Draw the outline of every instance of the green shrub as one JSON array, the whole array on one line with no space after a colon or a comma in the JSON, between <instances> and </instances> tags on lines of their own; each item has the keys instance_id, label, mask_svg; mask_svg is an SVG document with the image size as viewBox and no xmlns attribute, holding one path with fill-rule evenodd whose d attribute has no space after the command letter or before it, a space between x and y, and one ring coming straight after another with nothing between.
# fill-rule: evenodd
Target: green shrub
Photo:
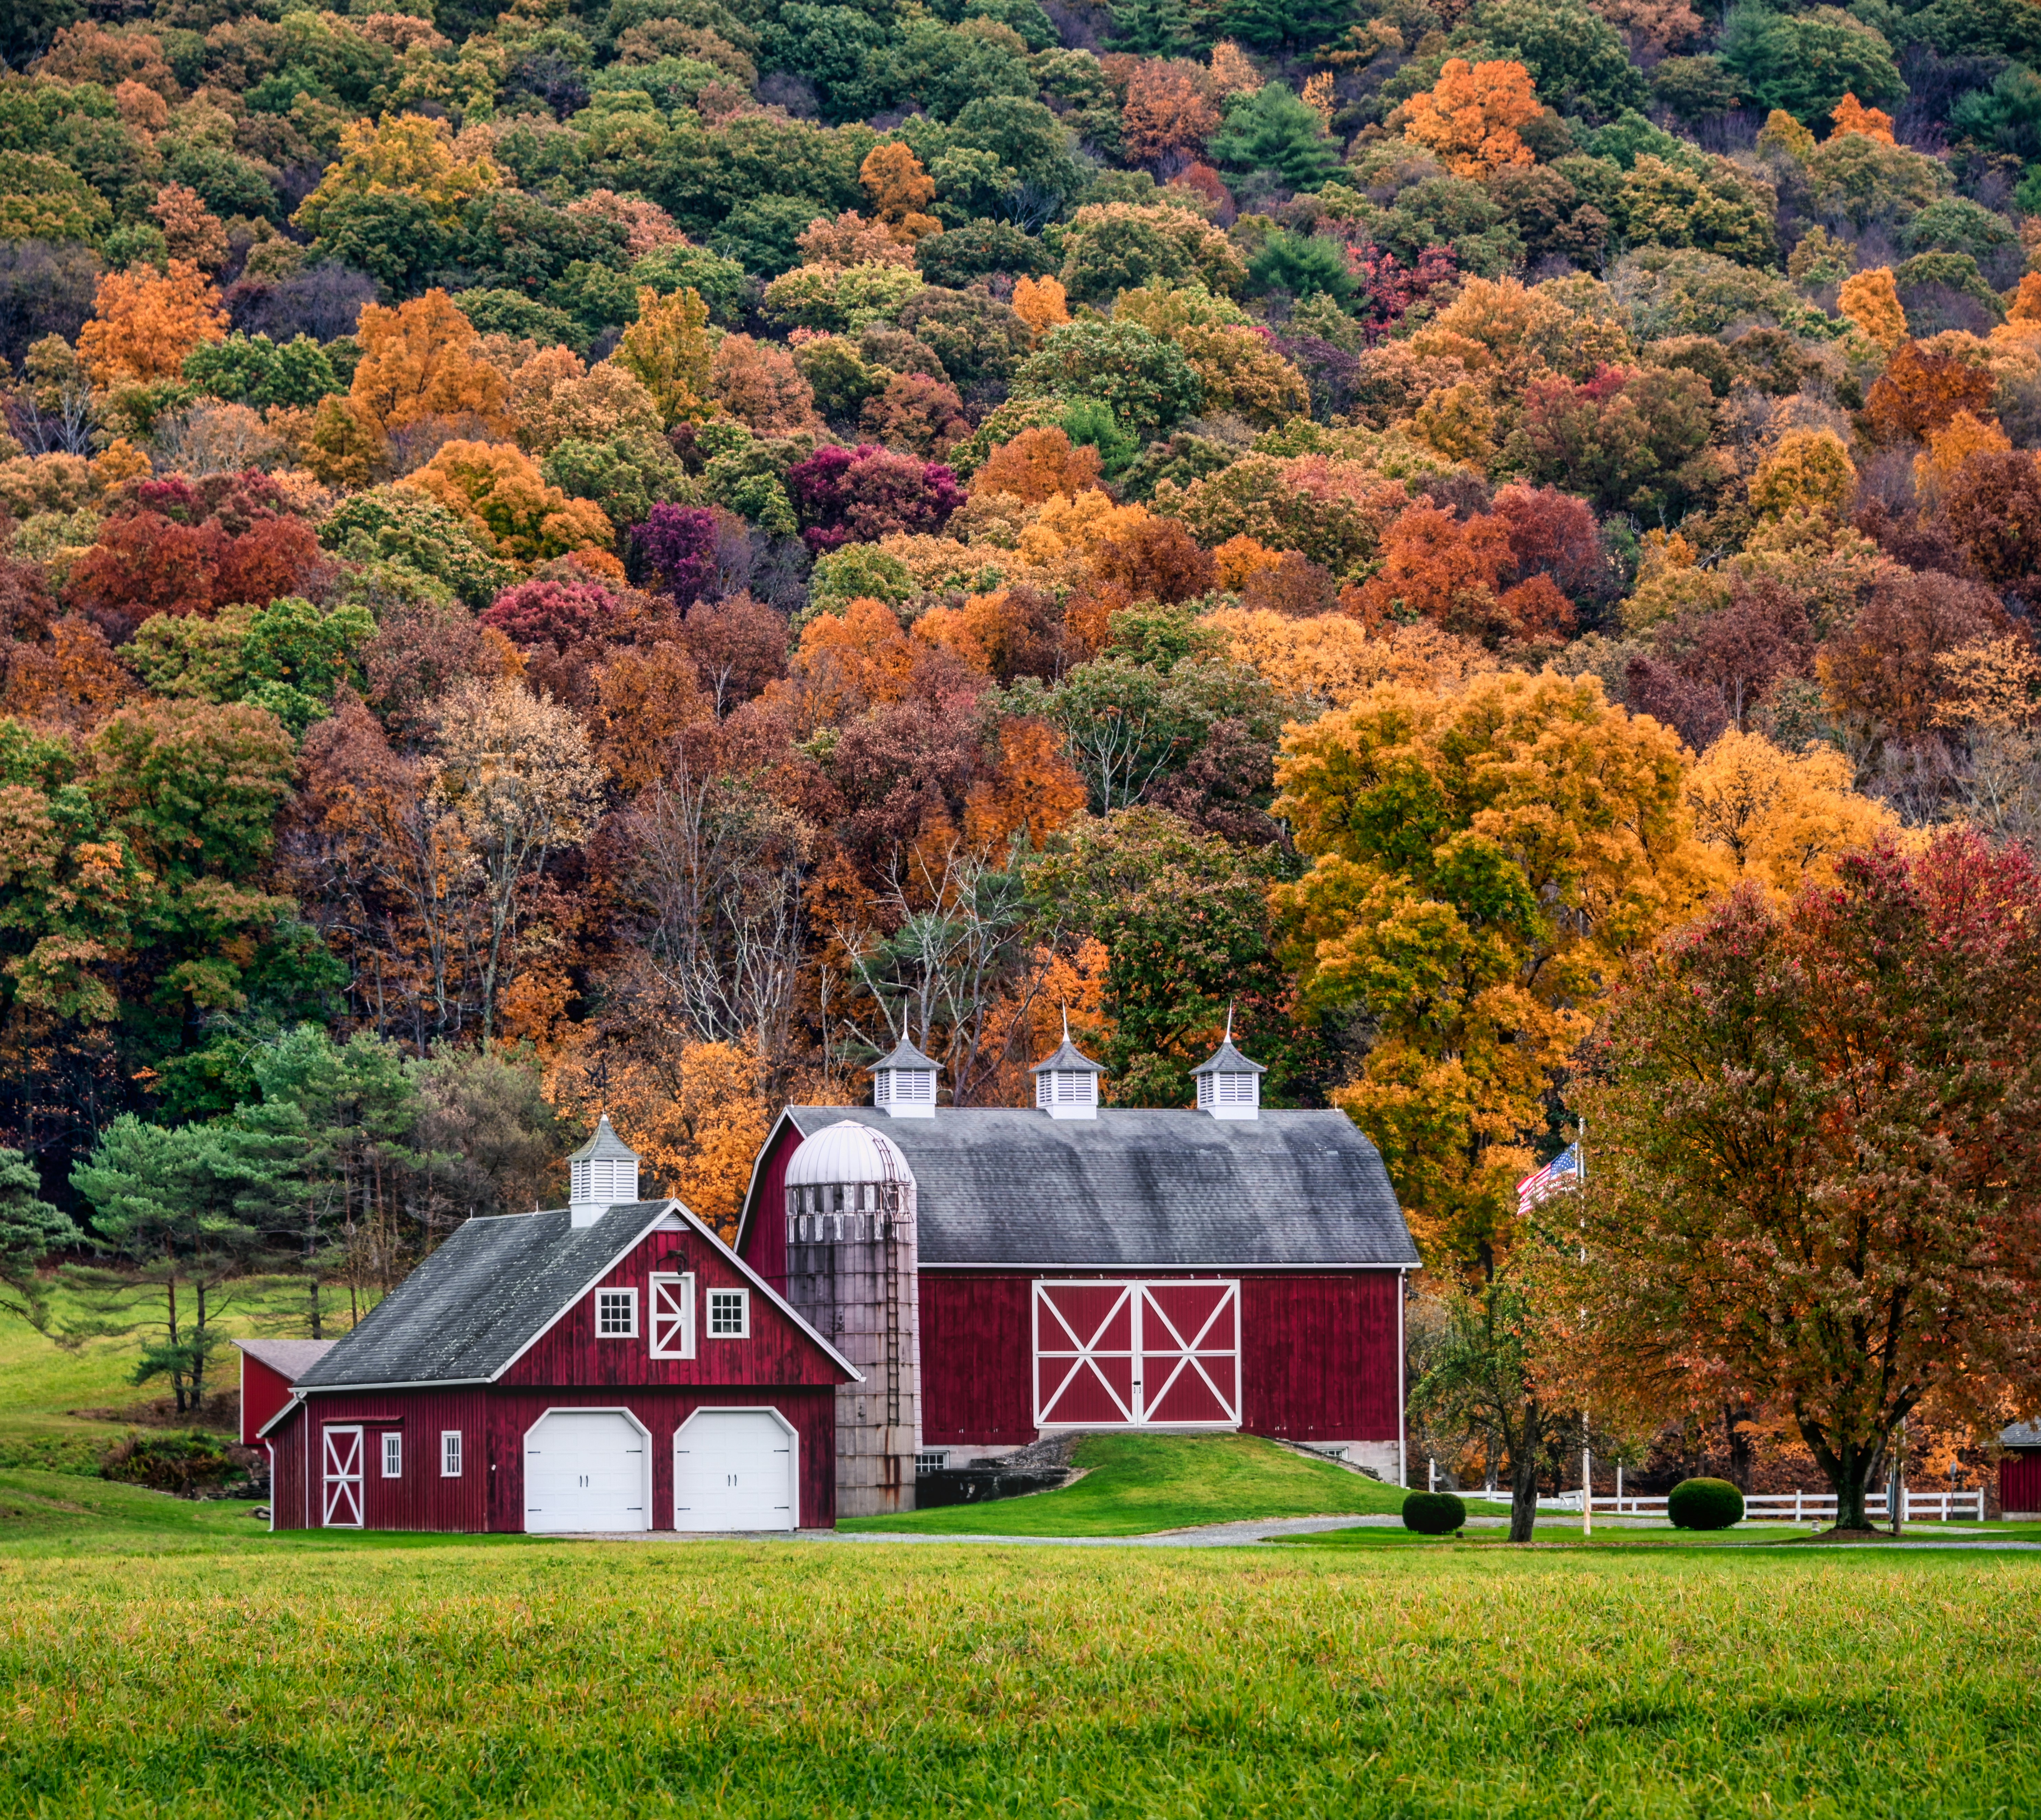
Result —
<instances>
[{"instance_id":1,"label":"green shrub","mask_svg":"<svg viewBox=\"0 0 2041 1820\"><path fill-rule=\"evenodd\" d=\"M1467 1513L1463 1501L1454 1494L1437 1492L1412 1492L1405 1500L1401 1513L1406 1528L1418 1534L1436 1536L1455 1533L1464 1527Z\"/></svg>"},{"instance_id":2,"label":"green shrub","mask_svg":"<svg viewBox=\"0 0 2041 1820\"><path fill-rule=\"evenodd\" d=\"M247 1479L255 1456L220 1437L197 1431L162 1431L132 1433L107 1450L100 1468L101 1478L190 1497L218 1492L231 1482Z\"/></svg>"},{"instance_id":3,"label":"green shrub","mask_svg":"<svg viewBox=\"0 0 2041 1820\"><path fill-rule=\"evenodd\" d=\"M1733 1483L1716 1479L1696 1478L1684 1481L1674 1488L1669 1498L1669 1515L1673 1527L1703 1532L1727 1528L1742 1520L1744 1513L1743 1494Z\"/></svg>"}]
</instances>

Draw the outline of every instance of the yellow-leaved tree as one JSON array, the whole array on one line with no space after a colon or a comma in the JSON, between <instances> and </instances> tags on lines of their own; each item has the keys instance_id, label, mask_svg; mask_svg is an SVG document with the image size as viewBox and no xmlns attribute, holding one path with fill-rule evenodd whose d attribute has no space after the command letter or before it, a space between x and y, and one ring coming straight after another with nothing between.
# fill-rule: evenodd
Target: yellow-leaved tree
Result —
<instances>
[{"instance_id":1,"label":"yellow-leaved tree","mask_svg":"<svg viewBox=\"0 0 2041 1820\"><path fill-rule=\"evenodd\" d=\"M1838 292L1837 311L1868 339L1890 353L1906 340L1909 331L1904 309L1899 299L1894 275L1891 269L1881 267L1855 273L1844 280Z\"/></svg>"},{"instance_id":2,"label":"yellow-leaved tree","mask_svg":"<svg viewBox=\"0 0 2041 1820\"><path fill-rule=\"evenodd\" d=\"M1370 1032L1364 1059L1333 1098L1379 1145L1432 1267L1447 1273L1491 1272L1509 1249L1516 1211L1515 1182L1533 1166L1557 1090L1603 992L1630 956L1698 906L1716 870L1695 839L1685 795L1688 759L1676 734L1605 700L1598 679L1504 673L1477 676L1456 694L1383 683L1349 708L1288 731L1276 765L1277 803L1310 868L1272 897L1304 1016L1351 1023Z\"/></svg>"},{"instance_id":3,"label":"yellow-leaved tree","mask_svg":"<svg viewBox=\"0 0 2041 1820\"><path fill-rule=\"evenodd\" d=\"M638 319L624 333L614 357L616 364L636 378L650 393L667 426L683 422L705 422L718 409L709 396L714 348L708 333L708 307L697 291L685 287L662 299L650 288L639 289Z\"/></svg>"},{"instance_id":4,"label":"yellow-leaved tree","mask_svg":"<svg viewBox=\"0 0 2041 1820\"><path fill-rule=\"evenodd\" d=\"M376 125L361 120L341 128L339 155L292 218L295 223L315 235L332 206L341 200L393 192L409 195L424 203L443 226L452 227L470 200L503 185L503 172L486 153L479 151L464 155L445 123L420 115L387 115Z\"/></svg>"},{"instance_id":5,"label":"yellow-leaved tree","mask_svg":"<svg viewBox=\"0 0 2041 1820\"><path fill-rule=\"evenodd\" d=\"M1725 861L1737 881L1754 878L1780 899L1790 896L1805 883L1827 881L1841 853L1871 844L1879 834L1898 830L1898 817L1885 805L1867 798L1852 788L1852 766L1838 750L1820 746L1796 755L1783 751L1760 734L1730 729L1715 740L1688 776L1686 795L1698 840Z\"/></svg>"}]
</instances>

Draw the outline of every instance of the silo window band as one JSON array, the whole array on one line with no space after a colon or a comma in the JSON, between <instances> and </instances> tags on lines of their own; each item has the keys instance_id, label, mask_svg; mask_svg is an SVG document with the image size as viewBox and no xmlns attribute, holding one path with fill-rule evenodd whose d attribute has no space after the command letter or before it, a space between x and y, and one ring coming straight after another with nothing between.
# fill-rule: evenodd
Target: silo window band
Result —
<instances>
[{"instance_id":1,"label":"silo window band","mask_svg":"<svg viewBox=\"0 0 2041 1820\"><path fill-rule=\"evenodd\" d=\"M708 1292L708 1332L710 1337L745 1338L748 1337L749 1291L742 1289L719 1289Z\"/></svg>"}]
</instances>

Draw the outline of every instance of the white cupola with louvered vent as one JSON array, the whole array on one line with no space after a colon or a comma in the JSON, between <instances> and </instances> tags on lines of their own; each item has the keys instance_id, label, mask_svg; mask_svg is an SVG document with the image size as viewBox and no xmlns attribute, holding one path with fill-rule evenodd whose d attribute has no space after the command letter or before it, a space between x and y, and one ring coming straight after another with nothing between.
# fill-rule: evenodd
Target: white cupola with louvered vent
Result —
<instances>
[{"instance_id":1,"label":"white cupola with louvered vent","mask_svg":"<svg viewBox=\"0 0 2041 1820\"><path fill-rule=\"evenodd\" d=\"M637 1202L639 1156L620 1139L604 1114L590 1142L570 1155L570 1224L577 1228L595 1224L613 1205Z\"/></svg>"},{"instance_id":2,"label":"white cupola with louvered vent","mask_svg":"<svg viewBox=\"0 0 2041 1820\"><path fill-rule=\"evenodd\" d=\"M1225 1034L1219 1049L1205 1063L1192 1071L1196 1082L1197 1108L1220 1120L1253 1120L1258 1119L1259 1082L1266 1069L1238 1051L1232 1042L1232 1013L1229 1010Z\"/></svg>"},{"instance_id":3,"label":"white cupola with louvered vent","mask_svg":"<svg viewBox=\"0 0 2041 1820\"><path fill-rule=\"evenodd\" d=\"M874 1106L895 1118L932 1118L935 1116L939 1064L922 1053L904 1035L894 1051L870 1066L874 1078Z\"/></svg>"},{"instance_id":4,"label":"white cupola with louvered vent","mask_svg":"<svg viewBox=\"0 0 2041 1820\"><path fill-rule=\"evenodd\" d=\"M1056 1119L1096 1120L1099 1109L1099 1081L1108 1070L1078 1051L1070 1039L1065 1013L1062 1044L1056 1052L1031 1070L1035 1082L1036 1105Z\"/></svg>"}]
</instances>

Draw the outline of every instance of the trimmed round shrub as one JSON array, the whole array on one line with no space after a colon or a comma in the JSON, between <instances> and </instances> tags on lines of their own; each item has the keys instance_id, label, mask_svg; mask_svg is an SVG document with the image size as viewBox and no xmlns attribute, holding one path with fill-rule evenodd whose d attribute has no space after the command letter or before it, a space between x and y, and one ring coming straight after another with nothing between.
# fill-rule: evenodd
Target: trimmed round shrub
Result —
<instances>
[{"instance_id":1,"label":"trimmed round shrub","mask_svg":"<svg viewBox=\"0 0 2041 1820\"><path fill-rule=\"evenodd\" d=\"M1701 1531L1724 1530L1742 1520L1745 1509L1742 1493L1732 1483L1717 1479L1695 1478L1684 1481L1674 1488L1669 1498L1669 1515L1673 1527Z\"/></svg>"},{"instance_id":2,"label":"trimmed round shrub","mask_svg":"<svg viewBox=\"0 0 2041 1820\"><path fill-rule=\"evenodd\" d=\"M1463 1527L1467 1517L1464 1501L1454 1494L1440 1492L1413 1492L1406 1498L1402 1509L1402 1520L1406 1528L1419 1534L1436 1536L1455 1533Z\"/></svg>"}]
</instances>

